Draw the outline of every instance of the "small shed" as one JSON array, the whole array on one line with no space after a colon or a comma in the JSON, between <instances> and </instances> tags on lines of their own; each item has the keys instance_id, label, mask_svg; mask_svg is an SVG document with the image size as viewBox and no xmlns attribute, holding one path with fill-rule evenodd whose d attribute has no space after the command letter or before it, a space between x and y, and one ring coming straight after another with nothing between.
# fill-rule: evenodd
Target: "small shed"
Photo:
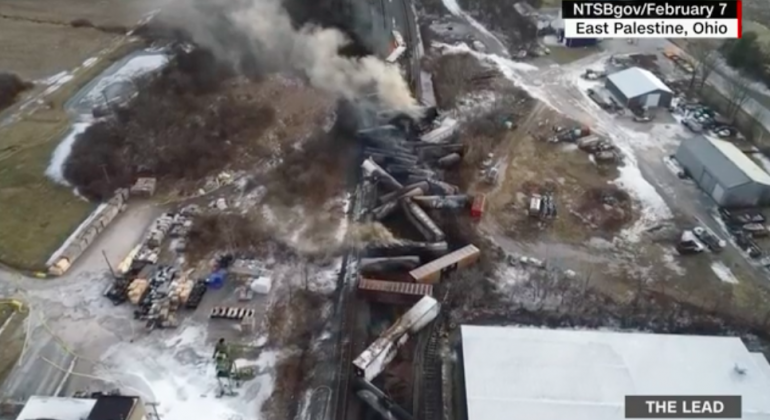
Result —
<instances>
[{"instance_id":1,"label":"small shed","mask_svg":"<svg viewBox=\"0 0 770 420\"><path fill-rule=\"evenodd\" d=\"M600 41L596 38L566 38L564 29L559 28L561 29L557 29L557 41L564 44L565 47L570 48L576 48L596 46Z\"/></svg>"},{"instance_id":2,"label":"small shed","mask_svg":"<svg viewBox=\"0 0 770 420\"><path fill-rule=\"evenodd\" d=\"M632 67L607 76L606 87L621 103L630 108L642 108L669 107L674 95L672 90L662 81L648 70L636 67Z\"/></svg>"},{"instance_id":3,"label":"small shed","mask_svg":"<svg viewBox=\"0 0 770 420\"><path fill-rule=\"evenodd\" d=\"M674 157L704 192L711 196L718 205L726 208L737 207L752 207L770 204L770 175L761 168L744 153L734 145L726 141L701 136L682 141Z\"/></svg>"}]
</instances>

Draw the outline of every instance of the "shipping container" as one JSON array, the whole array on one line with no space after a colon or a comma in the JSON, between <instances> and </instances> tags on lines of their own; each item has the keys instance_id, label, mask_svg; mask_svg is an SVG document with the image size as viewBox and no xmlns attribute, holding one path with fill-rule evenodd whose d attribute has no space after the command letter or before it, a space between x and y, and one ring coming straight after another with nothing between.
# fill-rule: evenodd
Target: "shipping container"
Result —
<instances>
[{"instance_id":1,"label":"shipping container","mask_svg":"<svg viewBox=\"0 0 770 420\"><path fill-rule=\"evenodd\" d=\"M485 205L485 198L486 198L484 194L477 194L474 198L471 209L471 217L478 220L482 217L484 211Z\"/></svg>"},{"instance_id":2,"label":"shipping container","mask_svg":"<svg viewBox=\"0 0 770 420\"><path fill-rule=\"evenodd\" d=\"M468 245L409 272L410 276L417 282L434 284L439 282L446 275L460 268L464 268L474 264L480 259L480 250L473 245Z\"/></svg>"},{"instance_id":3,"label":"shipping container","mask_svg":"<svg viewBox=\"0 0 770 420\"><path fill-rule=\"evenodd\" d=\"M406 282L387 281L362 278L358 284L358 289L359 295L365 299L381 303L396 305L412 305L419 301L423 296L433 296L433 286L429 284Z\"/></svg>"},{"instance_id":4,"label":"shipping container","mask_svg":"<svg viewBox=\"0 0 770 420\"><path fill-rule=\"evenodd\" d=\"M358 376L364 377L367 381L371 381L382 372L389 362L393 360L399 348L407 342L410 336L418 332L435 319L440 310L440 306L436 300L429 296L424 296L353 361L354 370Z\"/></svg>"}]
</instances>

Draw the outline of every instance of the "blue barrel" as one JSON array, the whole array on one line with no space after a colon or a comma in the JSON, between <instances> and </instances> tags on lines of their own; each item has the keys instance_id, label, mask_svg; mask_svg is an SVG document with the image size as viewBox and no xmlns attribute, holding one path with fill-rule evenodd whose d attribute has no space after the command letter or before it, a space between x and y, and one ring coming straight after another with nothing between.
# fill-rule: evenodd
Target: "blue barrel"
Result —
<instances>
[{"instance_id":1,"label":"blue barrel","mask_svg":"<svg viewBox=\"0 0 770 420\"><path fill-rule=\"evenodd\" d=\"M225 280L226 274L226 270L219 270L210 274L206 282L209 287L215 289L219 289L223 287Z\"/></svg>"}]
</instances>

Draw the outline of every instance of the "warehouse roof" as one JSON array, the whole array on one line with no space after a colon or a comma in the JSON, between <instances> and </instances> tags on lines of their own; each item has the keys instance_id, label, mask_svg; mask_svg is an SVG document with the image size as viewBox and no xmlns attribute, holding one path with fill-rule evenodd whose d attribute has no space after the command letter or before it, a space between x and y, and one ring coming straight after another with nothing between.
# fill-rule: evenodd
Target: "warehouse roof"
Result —
<instances>
[{"instance_id":1,"label":"warehouse roof","mask_svg":"<svg viewBox=\"0 0 770 420\"><path fill-rule=\"evenodd\" d=\"M767 374L768 362L748 350L738 337L696 336L504 327L463 326L461 330L468 420L509 420L514 412L516 418L546 420L619 420L625 418L624 397L628 395L742 395L743 419L770 420L770 378ZM736 368L745 370L741 375Z\"/></svg>"},{"instance_id":2,"label":"warehouse roof","mask_svg":"<svg viewBox=\"0 0 770 420\"><path fill-rule=\"evenodd\" d=\"M608 77L609 81L621 91L626 98L634 98L655 91L662 90L671 93L671 89L666 86L659 78L646 69L636 67L632 67L610 75Z\"/></svg>"},{"instance_id":3,"label":"warehouse roof","mask_svg":"<svg viewBox=\"0 0 770 420\"><path fill-rule=\"evenodd\" d=\"M681 146L686 147L706 165L709 171L719 182L725 188L746 184L751 181L770 186L770 175L760 167L743 152L730 142L711 138L704 136L684 140Z\"/></svg>"},{"instance_id":4,"label":"warehouse roof","mask_svg":"<svg viewBox=\"0 0 770 420\"><path fill-rule=\"evenodd\" d=\"M82 420L86 419L96 403L96 399L67 398L59 397L49 397L31 396L25 404L22 410L16 418L16 420L39 420L43 419L64 420Z\"/></svg>"},{"instance_id":5,"label":"warehouse roof","mask_svg":"<svg viewBox=\"0 0 770 420\"><path fill-rule=\"evenodd\" d=\"M754 181L763 184L770 185L770 175L760 167L742 151L733 144L729 142L721 140L708 138L708 140L725 156L730 160L748 177Z\"/></svg>"}]
</instances>

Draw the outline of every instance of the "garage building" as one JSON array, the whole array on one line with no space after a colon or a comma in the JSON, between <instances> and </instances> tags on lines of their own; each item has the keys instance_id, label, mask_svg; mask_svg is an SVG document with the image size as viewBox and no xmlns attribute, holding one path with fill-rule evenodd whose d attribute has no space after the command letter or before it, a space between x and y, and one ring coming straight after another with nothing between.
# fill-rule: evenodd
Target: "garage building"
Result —
<instances>
[{"instance_id":1,"label":"garage building","mask_svg":"<svg viewBox=\"0 0 770 420\"><path fill-rule=\"evenodd\" d=\"M677 160L703 191L710 195L719 206L726 207L745 207L762 206L770 203L770 175L761 168L744 153L730 142L700 136L682 141L675 155Z\"/></svg>"},{"instance_id":2,"label":"garage building","mask_svg":"<svg viewBox=\"0 0 770 420\"><path fill-rule=\"evenodd\" d=\"M624 105L630 108L642 108L669 107L673 97L673 92L656 76L649 71L638 67L632 67L610 75L607 77L606 84L607 89Z\"/></svg>"},{"instance_id":3,"label":"garage building","mask_svg":"<svg viewBox=\"0 0 770 420\"><path fill-rule=\"evenodd\" d=\"M473 420L621 420L626 418L625 397L629 395L732 395L741 397L740 407L733 408L742 419L770 420L770 365L762 353L750 351L739 337L678 335L576 330L556 330L537 328L480 326L462 325L461 330L461 377L464 384L465 413L460 412L455 418Z\"/></svg>"}]
</instances>

